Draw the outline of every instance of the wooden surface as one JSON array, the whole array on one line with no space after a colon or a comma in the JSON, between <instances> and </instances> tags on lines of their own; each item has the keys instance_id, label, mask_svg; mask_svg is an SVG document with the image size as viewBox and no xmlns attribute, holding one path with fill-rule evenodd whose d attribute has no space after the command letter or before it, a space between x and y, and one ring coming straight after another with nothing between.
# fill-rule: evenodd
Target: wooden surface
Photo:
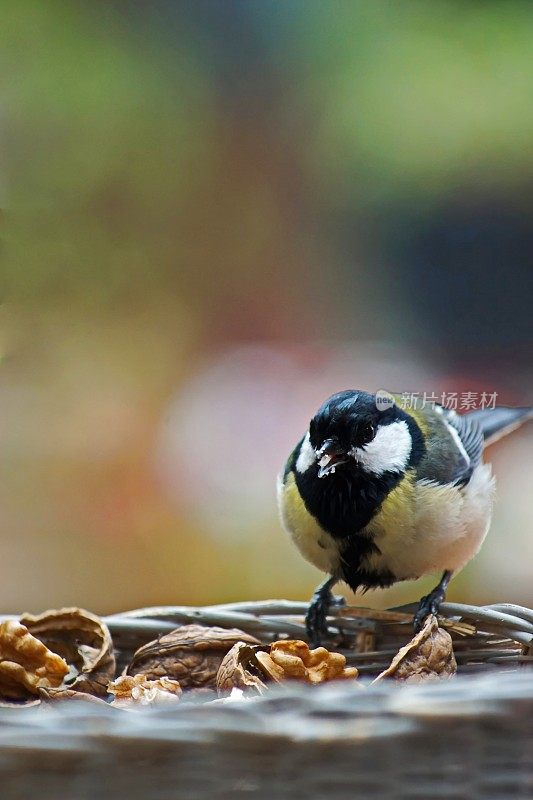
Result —
<instances>
[{"instance_id":1,"label":"wooden surface","mask_svg":"<svg viewBox=\"0 0 533 800\"><path fill-rule=\"evenodd\" d=\"M515 672L458 678L433 684L400 686L391 682L361 689L343 683L316 688L297 686L283 687L257 699L205 706L180 705L160 710L119 711L106 706L70 703L18 710L0 709L0 783L2 800L92 800L111 797L117 800L221 800L238 796L269 800L335 798L471 800L497 800L532 797L531 755L533 744L533 671L521 669Z\"/></svg>"}]
</instances>

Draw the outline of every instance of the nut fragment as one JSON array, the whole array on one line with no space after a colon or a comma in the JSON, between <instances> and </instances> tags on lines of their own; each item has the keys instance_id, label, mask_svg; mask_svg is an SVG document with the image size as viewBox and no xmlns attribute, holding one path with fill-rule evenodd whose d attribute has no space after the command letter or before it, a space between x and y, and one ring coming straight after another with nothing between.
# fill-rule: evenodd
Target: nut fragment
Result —
<instances>
[{"instance_id":1,"label":"nut fragment","mask_svg":"<svg viewBox=\"0 0 533 800\"><path fill-rule=\"evenodd\" d=\"M355 667L346 667L346 658L341 654L329 651L323 647L310 650L308 645L300 640L282 640L272 643L270 651L270 656L277 665L283 669L285 678L294 678L315 684L330 680L349 679L356 679L359 673Z\"/></svg>"},{"instance_id":2,"label":"nut fragment","mask_svg":"<svg viewBox=\"0 0 533 800\"><path fill-rule=\"evenodd\" d=\"M244 642L237 642L226 655L222 661L218 671L216 679L217 691L220 696L229 695L235 688L248 691L253 694L262 694L267 689L266 680L273 677L259 660L259 656L268 656L267 652L268 648L263 649L259 646L252 646Z\"/></svg>"},{"instance_id":3,"label":"nut fragment","mask_svg":"<svg viewBox=\"0 0 533 800\"><path fill-rule=\"evenodd\" d=\"M54 652L62 656L70 666L70 674L64 682L69 688L79 692L84 692L105 697L109 680L114 676L115 664L112 639L108 628L99 617L85 610L77 608L65 608L57 610L50 610L39 615L23 614L21 621L33 635L42 641Z\"/></svg>"},{"instance_id":4,"label":"nut fragment","mask_svg":"<svg viewBox=\"0 0 533 800\"><path fill-rule=\"evenodd\" d=\"M215 688L217 672L225 656L231 649L235 643L240 641L250 645L259 645L258 640L238 629L226 629L219 627L210 627L192 624L182 626L137 650L127 670L128 675L144 674L149 679L155 680L164 676L178 680L183 689L200 688Z\"/></svg>"},{"instance_id":5,"label":"nut fragment","mask_svg":"<svg viewBox=\"0 0 533 800\"><path fill-rule=\"evenodd\" d=\"M100 706L100 708L110 706L105 700L92 694L67 688L60 687L58 688L39 689L39 693L40 697L43 702L52 704L60 702L75 700L76 702Z\"/></svg>"},{"instance_id":6,"label":"nut fragment","mask_svg":"<svg viewBox=\"0 0 533 800\"><path fill-rule=\"evenodd\" d=\"M311 651L306 643L300 640L281 640L275 642L270 646L251 647L238 642L222 662L217 678L217 687L220 695L228 694L235 687L261 693L265 691L267 682L282 682L288 680L298 680L313 684L321 683L328 680L355 679L359 675L355 667L346 667L346 659L342 654L330 652L322 646Z\"/></svg>"},{"instance_id":7,"label":"nut fragment","mask_svg":"<svg viewBox=\"0 0 533 800\"><path fill-rule=\"evenodd\" d=\"M164 677L154 681L147 680L145 675L139 673L135 676L123 676L108 684L108 691L115 696L111 705L122 708L127 708L138 705L157 705L178 702L182 692L181 688L178 682Z\"/></svg>"},{"instance_id":8,"label":"nut fragment","mask_svg":"<svg viewBox=\"0 0 533 800\"><path fill-rule=\"evenodd\" d=\"M283 667L279 666L266 651L256 650L255 656L260 666L262 671L267 677L279 682L283 679L285 675Z\"/></svg>"},{"instance_id":9,"label":"nut fragment","mask_svg":"<svg viewBox=\"0 0 533 800\"><path fill-rule=\"evenodd\" d=\"M31 634L25 626L16 621L6 621L0 625L0 696L8 698L25 698L31 695L38 695L40 688L58 687L69 670L67 663L58 655L50 650L40 641Z\"/></svg>"},{"instance_id":10,"label":"nut fragment","mask_svg":"<svg viewBox=\"0 0 533 800\"><path fill-rule=\"evenodd\" d=\"M452 640L450 634L439 626L435 616L430 616L423 629L405 646L400 649L388 668L381 673L373 682L377 682L390 677L398 681L411 682L420 682L427 680L452 677L456 672L457 666L453 651Z\"/></svg>"}]
</instances>

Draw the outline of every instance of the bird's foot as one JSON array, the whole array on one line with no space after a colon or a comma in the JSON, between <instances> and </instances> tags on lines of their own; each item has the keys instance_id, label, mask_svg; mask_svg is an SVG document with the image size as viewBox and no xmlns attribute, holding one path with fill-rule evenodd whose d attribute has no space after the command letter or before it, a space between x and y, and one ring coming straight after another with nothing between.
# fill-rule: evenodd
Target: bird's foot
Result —
<instances>
[{"instance_id":1,"label":"bird's foot","mask_svg":"<svg viewBox=\"0 0 533 800\"><path fill-rule=\"evenodd\" d=\"M421 598L418 608L414 616L413 624L415 633L418 633L423 627L425 621L429 615L436 615L440 608L441 603L444 601L447 587L451 577L451 571L445 571L439 584L427 595Z\"/></svg>"},{"instance_id":2,"label":"bird's foot","mask_svg":"<svg viewBox=\"0 0 533 800\"><path fill-rule=\"evenodd\" d=\"M330 607L340 607L346 604L345 598L341 596L334 596L330 590L336 581L332 577L321 584L315 592L310 602L305 620L308 640L311 648L320 646L322 639L328 636L327 615Z\"/></svg>"},{"instance_id":3,"label":"bird's foot","mask_svg":"<svg viewBox=\"0 0 533 800\"><path fill-rule=\"evenodd\" d=\"M429 615L433 615L437 614L441 603L444 599L444 593L433 590L431 593L421 598L418 608L414 616L413 624L415 633L418 633L424 626L425 621Z\"/></svg>"}]
</instances>

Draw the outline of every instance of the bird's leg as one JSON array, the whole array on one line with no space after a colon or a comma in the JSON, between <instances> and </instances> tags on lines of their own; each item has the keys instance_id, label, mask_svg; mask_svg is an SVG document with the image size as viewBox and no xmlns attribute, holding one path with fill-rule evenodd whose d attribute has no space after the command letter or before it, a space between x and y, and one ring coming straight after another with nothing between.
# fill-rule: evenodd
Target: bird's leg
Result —
<instances>
[{"instance_id":1,"label":"bird's leg","mask_svg":"<svg viewBox=\"0 0 533 800\"><path fill-rule=\"evenodd\" d=\"M328 634L327 623L327 614L330 606L336 606L343 605L346 600L342 597L334 597L331 590L337 581L335 577L330 577L321 583L314 593L309 605L305 620L308 639L310 647L315 647L320 646L321 639Z\"/></svg>"},{"instance_id":2,"label":"bird's leg","mask_svg":"<svg viewBox=\"0 0 533 800\"><path fill-rule=\"evenodd\" d=\"M423 628L425 619L430 615L434 615L438 613L441 603L443 602L448 585L452 576L452 571L446 570L443 574L439 584L427 595L421 598L418 608L414 617L414 628L416 634Z\"/></svg>"}]
</instances>

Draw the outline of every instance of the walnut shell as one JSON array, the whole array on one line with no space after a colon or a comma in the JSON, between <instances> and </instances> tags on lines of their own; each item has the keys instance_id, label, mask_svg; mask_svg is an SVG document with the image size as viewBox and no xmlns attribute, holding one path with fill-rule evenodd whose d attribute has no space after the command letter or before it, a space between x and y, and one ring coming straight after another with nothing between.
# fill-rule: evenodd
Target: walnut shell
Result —
<instances>
[{"instance_id":1,"label":"walnut shell","mask_svg":"<svg viewBox=\"0 0 533 800\"><path fill-rule=\"evenodd\" d=\"M457 668L451 636L448 632L438 626L438 622L435 616L430 616L427 620L422 630L406 645L400 649L387 669L377 676L373 683L389 678L405 682L421 682L427 680L452 677L456 672Z\"/></svg>"},{"instance_id":2,"label":"walnut shell","mask_svg":"<svg viewBox=\"0 0 533 800\"><path fill-rule=\"evenodd\" d=\"M234 689L248 690L251 694L263 694L267 688L266 684L269 679L275 680L275 666L272 661L273 671L269 673L268 668L261 656L268 658L268 647L252 646L244 642L237 642L226 655L222 661L216 677L216 683L219 696L230 695Z\"/></svg>"},{"instance_id":3,"label":"walnut shell","mask_svg":"<svg viewBox=\"0 0 533 800\"><path fill-rule=\"evenodd\" d=\"M128 675L144 674L147 679L155 680L165 677L177 680L183 689L215 689L218 670L225 656L238 640L251 645L259 645L258 640L238 629L228 629L191 624L182 626L139 648L135 653L126 671Z\"/></svg>"},{"instance_id":4,"label":"walnut shell","mask_svg":"<svg viewBox=\"0 0 533 800\"><path fill-rule=\"evenodd\" d=\"M54 704L74 700L79 703L88 703L92 705L96 705L101 707L109 707L109 703L100 697L86 692L78 691L60 686L57 688L40 688L39 693L42 702L50 704Z\"/></svg>"},{"instance_id":5,"label":"walnut shell","mask_svg":"<svg viewBox=\"0 0 533 800\"><path fill-rule=\"evenodd\" d=\"M7 698L24 699L31 695L38 695L40 688L47 688L58 687L69 670L67 663L58 655L50 650L40 641L31 634L25 626L16 621L6 621L0 625L0 696Z\"/></svg>"},{"instance_id":6,"label":"walnut shell","mask_svg":"<svg viewBox=\"0 0 533 800\"><path fill-rule=\"evenodd\" d=\"M63 608L56 610L49 610L39 615L23 614L20 620L34 636L46 644L48 648L64 658L70 667L70 674L65 681L66 688L99 696L106 696L108 681L113 678L115 671L115 660L111 636L108 628L98 616L79 608Z\"/></svg>"}]
</instances>

